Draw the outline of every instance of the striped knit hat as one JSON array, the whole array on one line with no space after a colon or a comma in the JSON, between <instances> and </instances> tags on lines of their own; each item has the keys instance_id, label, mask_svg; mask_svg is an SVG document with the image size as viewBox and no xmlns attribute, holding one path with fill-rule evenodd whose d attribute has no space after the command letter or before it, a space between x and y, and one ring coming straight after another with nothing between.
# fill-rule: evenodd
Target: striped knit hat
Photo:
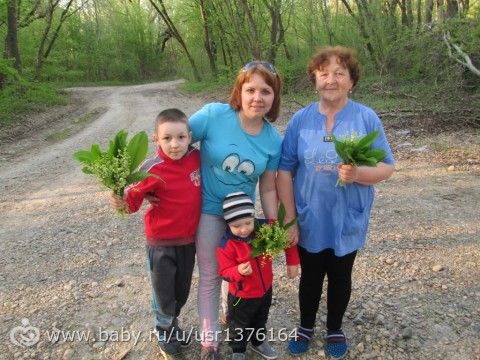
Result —
<instances>
[{"instance_id":1,"label":"striped knit hat","mask_svg":"<svg viewBox=\"0 0 480 360\"><path fill-rule=\"evenodd\" d=\"M255 217L255 208L253 203L249 196L243 192L235 192L227 195L224 200L223 205L224 218L227 224L243 218L251 217Z\"/></svg>"}]
</instances>

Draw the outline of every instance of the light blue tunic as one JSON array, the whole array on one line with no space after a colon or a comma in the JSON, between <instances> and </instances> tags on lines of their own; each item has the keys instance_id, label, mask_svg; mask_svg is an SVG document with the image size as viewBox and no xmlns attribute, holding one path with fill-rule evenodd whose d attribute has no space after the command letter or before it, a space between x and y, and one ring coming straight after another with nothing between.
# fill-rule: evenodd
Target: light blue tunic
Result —
<instances>
[{"instance_id":1,"label":"light blue tunic","mask_svg":"<svg viewBox=\"0 0 480 360\"><path fill-rule=\"evenodd\" d=\"M343 256L362 247L365 242L369 218L374 198L374 187L355 183L344 186L335 186L338 178L337 165L342 162L336 153L333 142L325 142L323 137L327 135L325 127L326 117L318 111L319 102L311 104L295 113L288 125L283 143L279 170L291 171L294 175L294 192L300 232L299 245L313 253L329 248L333 249L336 256ZM353 133L363 136L376 130L380 133L373 143L372 148L384 150L387 154L384 163L393 164L394 160L380 120L373 110L361 104L349 100L345 107L335 115L333 134L340 139Z\"/></svg>"},{"instance_id":2,"label":"light blue tunic","mask_svg":"<svg viewBox=\"0 0 480 360\"><path fill-rule=\"evenodd\" d=\"M188 119L194 142L200 141L202 188L202 212L208 214L219 215L223 214L222 204L225 196L232 192L243 191L255 200L255 190L259 177L267 170L276 172L278 166L282 140L277 130L266 121L260 133L255 135L248 134L241 127L237 112L232 109L229 104L215 103L206 105Z\"/></svg>"}]
</instances>

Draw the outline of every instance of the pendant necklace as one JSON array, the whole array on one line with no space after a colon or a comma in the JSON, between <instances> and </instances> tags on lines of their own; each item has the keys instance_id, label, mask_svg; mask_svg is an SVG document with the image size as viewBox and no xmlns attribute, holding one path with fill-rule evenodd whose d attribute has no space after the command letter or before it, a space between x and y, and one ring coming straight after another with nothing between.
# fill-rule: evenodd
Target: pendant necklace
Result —
<instances>
[{"instance_id":1,"label":"pendant necklace","mask_svg":"<svg viewBox=\"0 0 480 360\"><path fill-rule=\"evenodd\" d=\"M323 137L323 142L333 142L333 124L330 131L328 130L327 121L325 123L325 131L326 135L324 136Z\"/></svg>"}]
</instances>

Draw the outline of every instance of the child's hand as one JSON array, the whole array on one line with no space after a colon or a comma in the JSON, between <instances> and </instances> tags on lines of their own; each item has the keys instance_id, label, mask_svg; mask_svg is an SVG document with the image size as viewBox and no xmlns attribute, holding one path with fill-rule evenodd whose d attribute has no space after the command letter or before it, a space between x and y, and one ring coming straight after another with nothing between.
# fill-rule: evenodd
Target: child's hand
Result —
<instances>
[{"instance_id":1,"label":"child's hand","mask_svg":"<svg viewBox=\"0 0 480 360\"><path fill-rule=\"evenodd\" d=\"M126 202L119 196L112 192L111 194L110 192L110 205L115 209L119 210L124 209L128 209L128 206Z\"/></svg>"},{"instance_id":2,"label":"child's hand","mask_svg":"<svg viewBox=\"0 0 480 360\"><path fill-rule=\"evenodd\" d=\"M299 275L300 270L300 266L298 265L287 265L287 274L288 278L294 278Z\"/></svg>"},{"instance_id":3,"label":"child's hand","mask_svg":"<svg viewBox=\"0 0 480 360\"><path fill-rule=\"evenodd\" d=\"M145 200L147 200L152 206L156 206L160 205L160 199L153 194L149 193L148 192L145 196Z\"/></svg>"},{"instance_id":4,"label":"child's hand","mask_svg":"<svg viewBox=\"0 0 480 360\"><path fill-rule=\"evenodd\" d=\"M297 223L295 223L287 230L290 243L290 247L298 244L299 232ZM287 220L286 222L288 222Z\"/></svg>"},{"instance_id":5,"label":"child's hand","mask_svg":"<svg viewBox=\"0 0 480 360\"><path fill-rule=\"evenodd\" d=\"M252 272L252 268L249 261L239 264L237 268L239 273L244 276L250 275Z\"/></svg>"}]
</instances>

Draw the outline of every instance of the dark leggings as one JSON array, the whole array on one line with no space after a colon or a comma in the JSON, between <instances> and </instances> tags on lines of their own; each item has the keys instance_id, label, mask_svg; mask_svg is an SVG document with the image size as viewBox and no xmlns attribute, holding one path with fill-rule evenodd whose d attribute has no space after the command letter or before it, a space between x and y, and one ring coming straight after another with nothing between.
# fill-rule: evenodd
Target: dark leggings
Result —
<instances>
[{"instance_id":1,"label":"dark leggings","mask_svg":"<svg viewBox=\"0 0 480 360\"><path fill-rule=\"evenodd\" d=\"M327 296L327 330L340 330L342 325L342 320L350 299L351 291L351 280L352 270L357 251L351 253L341 257L335 256L332 249L326 249L317 253L311 253L299 246L299 251L301 266L301 274L299 292L299 299L301 318L301 327L308 329L313 329L315 325L316 317L322 292L323 282L326 274L328 279Z\"/></svg>"}]
</instances>

